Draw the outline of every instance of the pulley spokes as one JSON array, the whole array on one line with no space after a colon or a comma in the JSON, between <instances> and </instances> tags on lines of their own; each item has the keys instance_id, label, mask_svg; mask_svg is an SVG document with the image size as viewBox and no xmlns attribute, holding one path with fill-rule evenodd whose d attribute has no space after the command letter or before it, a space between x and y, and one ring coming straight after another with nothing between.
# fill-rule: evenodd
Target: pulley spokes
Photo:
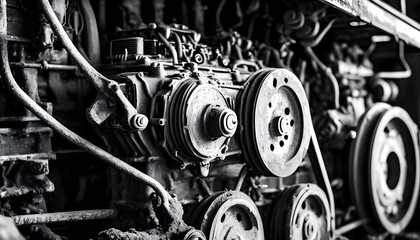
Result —
<instances>
[{"instance_id":1,"label":"pulley spokes","mask_svg":"<svg viewBox=\"0 0 420 240\"><path fill-rule=\"evenodd\" d=\"M249 196L241 192L235 191L230 191L228 192L220 192L212 195L201 203L195 211L193 217L192 224L199 229L204 232L208 240L229 239L249 239L264 240L264 232L261 217L256 206Z\"/></svg>"},{"instance_id":2,"label":"pulley spokes","mask_svg":"<svg viewBox=\"0 0 420 240\"><path fill-rule=\"evenodd\" d=\"M385 230L394 234L398 234L406 228L414 214L419 192L419 159L417 135L418 130L406 111L398 107L393 107L383 103L378 103L373 106L360 120L357 130L358 135L352 145L349 168L350 188L353 200L357 207L360 218L372 220L365 227L370 233L379 233Z\"/></svg>"},{"instance_id":3,"label":"pulley spokes","mask_svg":"<svg viewBox=\"0 0 420 240\"><path fill-rule=\"evenodd\" d=\"M384 229L391 233L398 234L407 227L415 211L419 192L420 171L417 135L418 131L416 124L412 121L407 112L401 108L397 107L393 107L382 114L376 126L370 147L368 181L369 193L373 204L375 216L378 221Z\"/></svg>"},{"instance_id":4,"label":"pulley spokes","mask_svg":"<svg viewBox=\"0 0 420 240\"><path fill-rule=\"evenodd\" d=\"M306 98L305 92L300 82L293 73L285 69L271 69L260 71L250 76L244 91L241 95L240 123L243 130L241 139L243 146L245 156L250 165L259 173L265 175L271 175L285 177L293 173L298 167L303 159L308 147L309 141L309 136L310 116L308 102Z\"/></svg>"},{"instance_id":5,"label":"pulley spokes","mask_svg":"<svg viewBox=\"0 0 420 240\"><path fill-rule=\"evenodd\" d=\"M314 240L329 239L329 232L331 229L330 225L331 215L326 195L320 188L313 184L299 184L285 189L280 195L275 205L272 217L271 226L271 239L282 239L286 240L291 239Z\"/></svg>"}]
</instances>

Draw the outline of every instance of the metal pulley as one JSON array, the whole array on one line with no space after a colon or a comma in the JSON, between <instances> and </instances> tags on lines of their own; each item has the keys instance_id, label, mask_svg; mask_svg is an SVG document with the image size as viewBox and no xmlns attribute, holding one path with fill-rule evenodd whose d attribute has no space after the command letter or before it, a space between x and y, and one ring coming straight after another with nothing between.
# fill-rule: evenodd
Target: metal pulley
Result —
<instances>
[{"instance_id":1,"label":"metal pulley","mask_svg":"<svg viewBox=\"0 0 420 240\"><path fill-rule=\"evenodd\" d=\"M187 79L181 83L172 94L168 111L168 125L167 129L170 141L171 150L175 156L187 161L192 161L211 160L221 156L227 149L227 143L229 138L235 133L238 122L235 112L231 110L227 99L217 86L194 79Z\"/></svg>"},{"instance_id":2,"label":"metal pulley","mask_svg":"<svg viewBox=\"0 0 420 240\"><path fill-rule=\"evenodd\" d=\"M192 225L204 232L208 240L231 239L247 239L264 240L264 231L261 217L256 206L250 197L244 193L237 191L229 191L215 193L207 198L197 207L191 220Z\"/></svg>"},{"instance_id":3,"label":"metal pulley","mask_svg":"<svg viewBox=\"0 0 420 240\"><path fill-rule=\"evenodd\" d=\"M290 240L294 239L311 240L317 240L330 239L331 223L330 225L331 215L327 198L324 192L317 186L313 184L299 184L285 189L279 196L275 204L271 220L270 233L270 239L277 239Z\"/></svg>"},{"instance_id":4,"label":"metal pulley","mask_svg":"<svg viewBox=\"0 0 420 240\"><path fill-rule=\"evenodd\" d=\"M257 72L250 76L246 84L245 89L240 95L240 99L241 105L239 111L241 130L241 140L245 157L254 170L263 175L285 177L291 175L300 165L305 155L308 148L310 137L310 123L311 125L309 106L304 89L296 76L290 71L286 69L270 69Z\"/></svg>"},{"instance_id":5,"label":"metal pulley","mask_svg":"<svg viewBox=\"0 0 420 240\"><path fill-rule=\"evenodd\" d=\"M418 199L420 182L420 169L418 143L417 136L419 130L406 111L398 107L392 107L383 103L374 105L361 120L357 129L358 135L352 145L350 160L350 187L353 198L361 218L370 219L373 223L365 226L368 231L375 233L386 231L397 235L407 227L413 216Z\"/></svg>"}]
</instances>

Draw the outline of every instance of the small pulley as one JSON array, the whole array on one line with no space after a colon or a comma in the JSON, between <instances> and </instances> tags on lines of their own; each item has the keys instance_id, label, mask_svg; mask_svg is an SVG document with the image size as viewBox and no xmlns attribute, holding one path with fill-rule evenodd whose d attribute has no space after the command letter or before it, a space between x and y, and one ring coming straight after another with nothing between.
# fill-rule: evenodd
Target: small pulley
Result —
<instances>
[{"instance_id":1,"label":"small pulley","mask_svg":"<svg viewBox=\"0 0 420 240\"><path fill-rule=\"evenodd\" d=\"M194 79L187 79L181 83L174 91L171 96L168 113L167 130L170 141L169 145L171 149L172 154L181 159L188 161L196 161L211 160L221 156L227 149L228 140L236 131L238 120L234 111L230 109L229 102L217 86Z\"/></svg>"},{"instance_id":2,"label":"small pulley","mask_svg":"<svg viewBox=\"0 0 420 240\"><path fill-rule=\"evenodd\" d=\"M379 233L385 231L395 234L402 232L408 225L414 214L418 199L420 182L420 169L418 143L417 137L418 129L416 125L405 110L382 103L377 103L360 120L357 130L358 135L352 145L350 160L350 189L360 217L371 220L371 224L365 226L370 233Z\"/></svg>"},{"instance_id":3,"label":"small pulley","mask_svg":"<svg viewBox=\"0 0 420 240\"><path fill-rule=\"evenodd\" d=\"M310 139L310 123L311 125L309 106L306 95L301 83L295 75L290 71L286 69L271 69L267 70L262 70L251 75L247 81L245 89L240 95L240 99L241 105L239 110L241 130L241 140L245 157L247 161L255 171L263 175L285 177L294 173L301 163L307 151Z\"/></svg>"},{"instance_id":4,"label":"small pulley","mask_svg":"<svg viewBox=\"0 0 420 240\"><path fill-rule=\"evenodd\" d=\"M290 187L281 192L275 204L272 216L270 228L270 239L275 239L292 240L296 239L309 240L317 240L330 239L331 223L331 216L330 209L326 195L319 187L313 184L299 184Z\"/></svg>"},{"instance_id":5,"label":"small pulley","mask_svg":"<svg viewBox=\"0 0 420 240\"><path fill-rule=\"evenodd\" d=\"M244 193L237 191L229 191L215 193L206 199L197 207L191 220L192 225L204 232L208 240L231 239L247 239L264 240L264 231L261 217L256 206L250 197Z\"/></svg>"}]
</instances>

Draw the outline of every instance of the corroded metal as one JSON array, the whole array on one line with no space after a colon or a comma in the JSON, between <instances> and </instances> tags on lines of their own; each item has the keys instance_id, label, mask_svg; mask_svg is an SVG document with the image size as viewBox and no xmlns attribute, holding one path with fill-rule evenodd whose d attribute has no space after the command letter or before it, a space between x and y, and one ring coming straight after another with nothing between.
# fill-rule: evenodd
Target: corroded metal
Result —
<instances>
[{"instance_id":1,"label":"corroded metal","mask_svg":"<svg viewBox=\"0 0 420 240\"><path fill-rule=\"evenodd\" d=\"M382 1L376 0L372 1L366 0L360 0L356 1L352 0L319 0L331 5L353 16L358 17L364 21L371 24L400 39L416 47L420 48L420 24L394 9Z\"/></svg>"},{"instance_id":2,"label":"corroded metal","mask_svg":"<svg viewBox=\"0 0 420 240\"><path fill-rule=\"evenodd\" d=\"M16 225L25 225L43 223L65 222L74 221L83 221L90 220L107 219L114 218L118 215L118 210L114 209L102 209L98 210L88 210L65 212L44 213L40 214L33 214L14 216L12 218Z\"/></svg>"}]
</instances>

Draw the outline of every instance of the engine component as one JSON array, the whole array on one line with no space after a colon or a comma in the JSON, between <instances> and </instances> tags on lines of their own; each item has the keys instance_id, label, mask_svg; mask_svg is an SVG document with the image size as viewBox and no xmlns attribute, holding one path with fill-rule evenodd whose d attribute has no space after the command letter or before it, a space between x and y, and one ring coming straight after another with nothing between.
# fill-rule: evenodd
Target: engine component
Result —
<instances>
[{"instance_id":1,"label":"engine component","mask_svg":"<svg viewBox=\"0 0 420 240\"><path fill-rule=\"evenodd\" d=\"M326 195L319 187L313 184L301 184L287 188L282 191L275 204L271 221L271 239L282 239L286 240L299 239L306 240L325 239L329 239L329 232L331 229L330 223L331 215Z\"/></svg>"},{"instance_id":2,"label":"engine component","mask_svg":"<svg viewBox=\"0 0 420 240\"><path fill-rule=\"evenodd\" d=\"M249 196L239 191L230 191L228 192L221 192L215 193L202 202L197 208L194 213L193 218L191 223L204 232L208 240L225 239L249 239L264 240L264 232L261 217L256 206Z\"/></svg>"},{"instance_id":3,"label":"engine component","mask_svg":"<svg viewBox=\"0 0 420 240\"><path fill-rule=\"evenodd\" d=\"M230 108L229 103L225 96L216 86L193 79L185 79L177 88L171 96L167 119L168 124L166 128L172 145L170 147L177 157L194 160L197 159L209 161L221 156L227 149L227 141L232 137L236 130L237 124L237 118L235 113Z\"/></svg>"},{"instance_id":4,"label":"engine component","mask_svg":"<svg viewBox=\"0 0 420 240\"><path fill-rule=\"evenodd\" d=\"M420 163L417 136L418 138L418 130L417 126L411 119L406 111L398 107L393 107L382 114L376 125L371 143L369 158L369 182L368 186L371 199L374 205L374 211L376 219L386 231L397 234L406 228L414 214L419 193L420 177Z\"/></svg>"},{"instance_id":5,"label":"engine component","mask_svg":"<svg viewBox=\"0 0 420 240\"><path fill-rule=\"evenodd\" d=\"M397 86L394 82L390 81L386 81L382 79L378 79L373 82L372 86L373 96L373 100L377 102L384 102L395 101L397 98L399 94L399 90Z\"/></svg>"},{"instance_id":6,"label":"engine component","mask_svg":"<svg viewBox=\"0 0 420 240\"><path fill-rule=\"evenodd\" d=\"M251 166L260 174L284 177L288 176L296 170L302 161L308 148L310 137L310 116L309 107L303 87L297 77L291 72L285 69L278 69L276 70L262 70L250 76L246 84L244 92L241 95L240 120L242 129L241 134L241 139L246 159Z\"/></svg>"},{"instance_id":7,"label":"engine component","mask_svg":"<svg viewBox=\"0 0 420 240\"><path fill-rule=\"evenodd\" d=\"M0 215L12 216L23 236L32 239L60 239L59 234L72 239L178 239L191 240L220 239L341 239L342 233L359 240L369 234L375 239L394 234L402 235L413 216L419 193L418 129L404 110L373 102L389 102L403 99L407 93L404 82L396 84L387 79L409 76L411 72L403 55L405 43L399 42L399 56L405 72L378 72L378 68L396 69L395 61L385 61L389 49L377 48L377 55L373 53L377 41L391 42L395 26L374 29L375 21L365 25L366 18L357 19L344 15L327 5L330 1L283 1L123 0L0 0L0 48L1 52L0 117ZM69 225L47 227L46 223L87 219L105 221L101 224L77 226ZM110 209L66 212L69 208L89 209L105 205ZM96 158L110 164L114 170L90 161ZM93 144L102 139L107 152ZM65 160L86 159L78 165ZM413 25L406 15L403 26ZM82 113L92 101L86 117ZM378 11L384 6L375 0ZM353 151L348 160L350 143ZM353 231L364 224L367 228ZM271 9L280 9L274 16Z\"/></svg>"},{"instance_id":8,"label":"engine component","mask_svg":"<svg viewBox=\"0 0 420 240\"><path fill-rule=\"evenodd\" d=\"M379 223L380 228L375 224L366 225L367 230L377 233L385 230L395 234L399 233L406 228L414 213L419 193L419 155L417 145L417 127L406 112L400 108L381 103L375 105L364 115L359 123L357 130L358 135L352 145L350 160L349 173L351 187L350 189L361 218L370 220L374 216L375 223Z\"/></svg>"}]
</instances>

